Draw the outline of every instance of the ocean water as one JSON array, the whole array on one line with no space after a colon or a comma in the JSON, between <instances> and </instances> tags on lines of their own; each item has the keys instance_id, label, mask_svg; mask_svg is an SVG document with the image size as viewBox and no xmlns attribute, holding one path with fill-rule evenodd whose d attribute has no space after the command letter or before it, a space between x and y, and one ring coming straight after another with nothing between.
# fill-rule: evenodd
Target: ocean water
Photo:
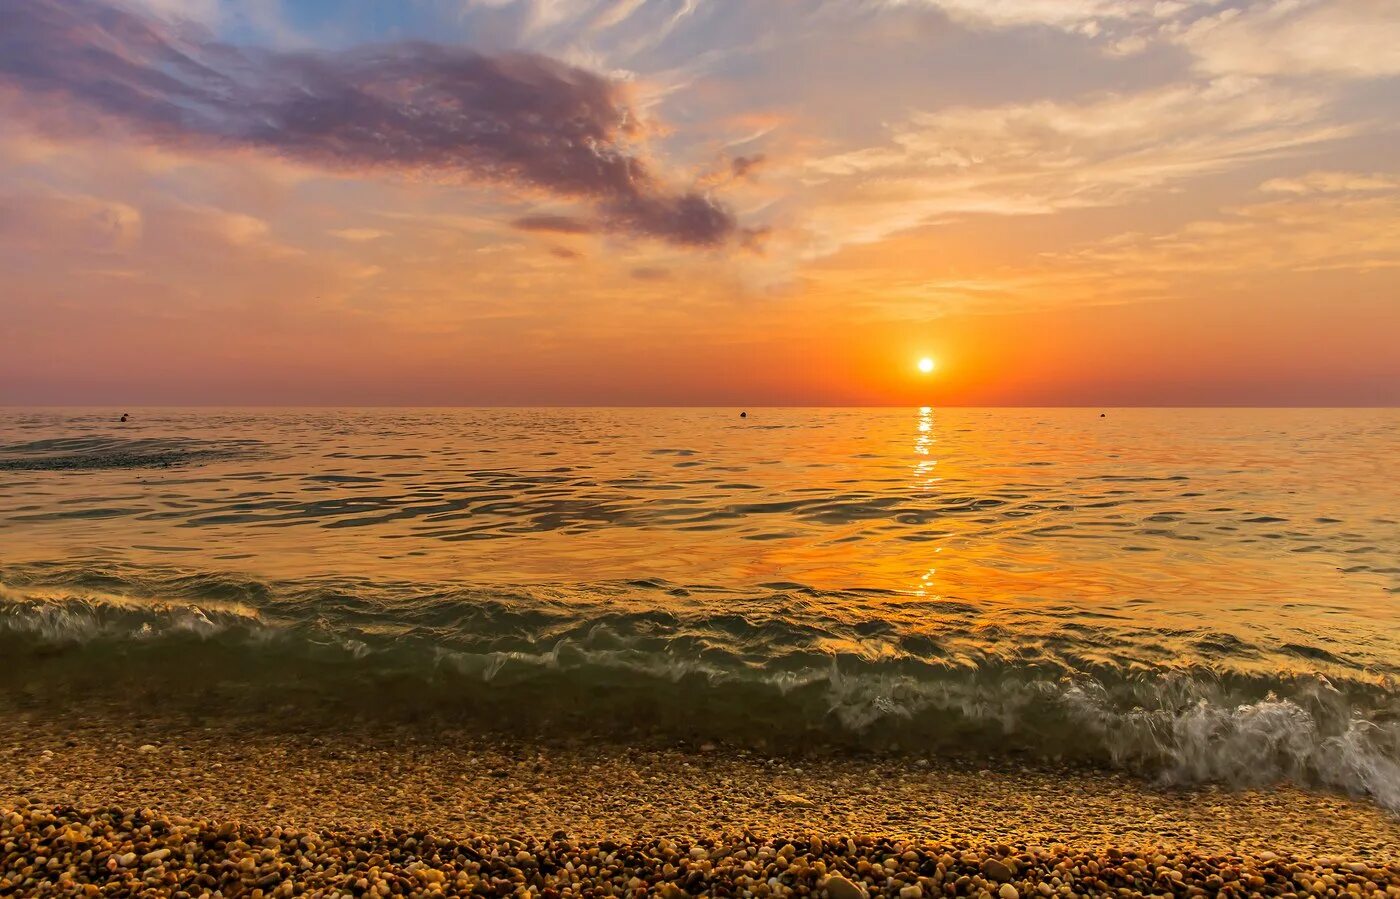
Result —
<instances>
[{"instance_id":1,"label":"ocean water","mask_svg":"<svg viewBox=\"0 0 1400 899\"><path fill-rule=\"evenodd\" d=\"M1400 487L1400 410L986 410L894 409L684 409L138 409L126 425L110 410L0 409L0 698L75 713L113 694L194 714L311 715L357 728L404 716L579 736L653 734L762 747L1071 759L1141 772L1167 783L1263 784L1283 778L1348 790L1400 811Z\"/></svg>"}]
</instances>

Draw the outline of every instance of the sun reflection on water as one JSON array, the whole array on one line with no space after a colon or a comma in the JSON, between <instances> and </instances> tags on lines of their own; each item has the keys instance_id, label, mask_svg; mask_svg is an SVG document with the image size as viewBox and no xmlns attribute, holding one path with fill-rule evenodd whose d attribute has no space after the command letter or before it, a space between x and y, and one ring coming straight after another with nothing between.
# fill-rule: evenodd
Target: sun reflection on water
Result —
<instances>
[{"instance_id":1,"label":"sun reflection on water","mask_svg":"<svg viewBox=\"0 0 1400 899\"><path fill-rule=\"evenodd\" d=\"M935 484L940 480L934 473L938 461L932 457L932 446L936 441L933 435L933 407L923 406L918 410L917 431L914 448L917 459L914 464L914 488L918 491L933 491ZM918 597L927 597L937 569L930 566L920 577L911 592ZM932 547L932 553L941 553L941 547Z\"/></svg>"}]
</instances>

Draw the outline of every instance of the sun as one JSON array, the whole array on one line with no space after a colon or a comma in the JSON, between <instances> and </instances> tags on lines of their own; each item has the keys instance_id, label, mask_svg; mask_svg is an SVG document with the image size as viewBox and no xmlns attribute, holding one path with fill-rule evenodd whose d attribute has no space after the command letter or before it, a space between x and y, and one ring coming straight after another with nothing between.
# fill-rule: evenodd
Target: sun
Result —
<instances>
[{"instance_id":1,"label":"sun","mask_svg":"<svg viewBox=\"0 0 1400 899\"><path fill-rule=\"evenodd\" d=\"M923 357L917 361L917 367L919 371L926 374L932 372L935 367L935 361L929 357Z\"/></svg>"}]
</instances>

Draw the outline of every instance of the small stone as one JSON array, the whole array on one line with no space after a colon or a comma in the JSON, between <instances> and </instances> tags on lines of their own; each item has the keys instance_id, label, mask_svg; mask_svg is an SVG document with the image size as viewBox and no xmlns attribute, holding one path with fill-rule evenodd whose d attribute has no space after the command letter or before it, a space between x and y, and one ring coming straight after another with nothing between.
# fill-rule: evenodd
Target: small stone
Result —
<instances>
[{"instance_id":1,"label":"small stone","mask_svg":"<svg viewBox=\"0 0 1400 899\"><path fill-rule=\"evenodd\" d=\"M157 751L157 747L152 744L143 744L138 748L138 752L144 754L153 753Z\"/></svg>"},{"instance_id":2,"label":"small stone","mask_svg":"<svg viewBox=\"0 0 1400 899\"><path fill-rule=\"evenodd\" d=\"M911 884L911 885L901 888L899 892L900 899L921 899L923 892L922 887L918 884Z\"/></svg>"},{"instance_id":3,"label":"small stone","mask_svg":"<svg viewBox=\"0 0 1400 899\"><path fill-rule=\"evenodd\" d=\"M1009 883L1005 883L1000 888L998 892L999 899L1019 899L1019 894L1016 888Z\"/></svg>"},{"instance_id":4,"label":"small stone","mask_svg":"<svg viewBox=\"0 0 1400 899\"><path fill-rule=\"evenodd\" d=\"M775 800L780 804L803 808L812 808L816 804L811 800L798 794L790 793L779 793Z\"/></svg>"},{"instance_id":5,"label":"small stone","mask_svg":"<svg viewBox=\"0 0 1400 899\"><path fill-rule=\"evenodd\" d=\"M867 899L867 891L838 874L827 877L824 886L831 899Z\"/></svg>"},{"instance_id":6,"label":"small stone","mask_svg":"<svg viewBox=\"0 0 1400 899\"><path fill-rule=\"evenodd\" d=\"M989 858L982 863L982 870L984 875L994 881L1004 883L1012 879L1014 872L1009 865L996 858Z\"/></svg>"}]
</instances>

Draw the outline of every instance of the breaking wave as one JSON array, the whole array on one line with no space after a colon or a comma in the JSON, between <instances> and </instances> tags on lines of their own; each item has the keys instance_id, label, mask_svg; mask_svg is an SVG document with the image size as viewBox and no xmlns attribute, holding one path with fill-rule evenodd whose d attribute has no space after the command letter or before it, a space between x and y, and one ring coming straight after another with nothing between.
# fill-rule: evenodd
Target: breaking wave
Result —
<instances>
[{"instance_id":1,"label":"breaking wave","mask_svg":"<svg viewBox=\"0 0 1400 899\"><path fill-rule=\"evenodd\" d=\"M261 712L294 708L347 724L381 716L462 718L498 728L627 737L641 732L762 747L1071 759L1144 773L1170 785L1210 782L1252 786L1287 779L1370 797L1388 810L1400 812L1400 694L1389 681L1293 673L1268 676L1230 667L1170 669L1068 661L1069 656L1020 660L992 655L947 657L928 642L901 637L871 620L730 613L665 611L617 601L628 585L604 585L595 604L547 593L444 594L427 591L393 605L340 589L281 590L265 584L195 576L159 589L177 600L115 590L101 578L84 588L25 583L0 588L0 692L39 701L116 693L173 708ZM826 595L805 600L840 604L842 596Z\"/></svg>"}]
</instances>

